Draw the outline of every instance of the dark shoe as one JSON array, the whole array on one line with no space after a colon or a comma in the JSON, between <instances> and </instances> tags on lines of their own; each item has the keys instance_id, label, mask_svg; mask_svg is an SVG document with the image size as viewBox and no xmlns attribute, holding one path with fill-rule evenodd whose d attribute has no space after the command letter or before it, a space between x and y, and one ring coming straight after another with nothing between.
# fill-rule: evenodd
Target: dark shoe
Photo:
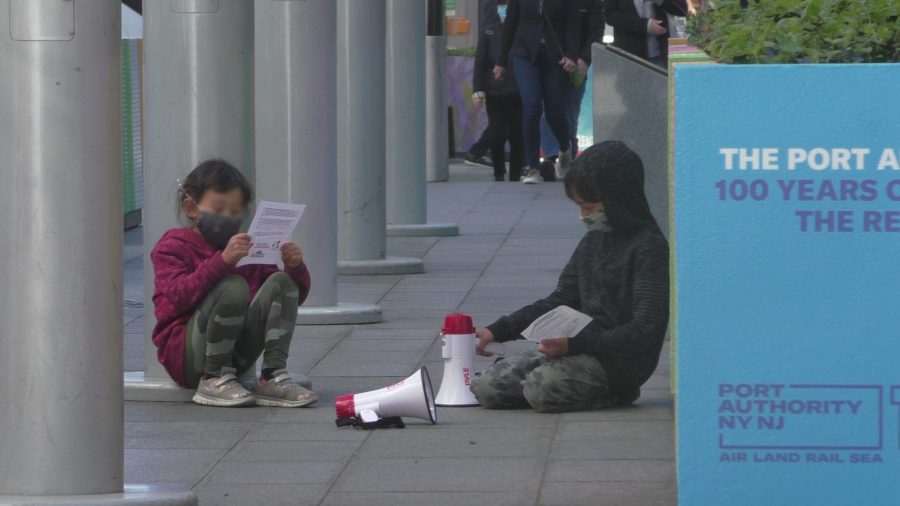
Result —
<instances>
[{"instance_id":1,"label":"dark shoe","mask_svg":"<svg viewBox=\"0 0 900 506\"><path fill-rule=\"evenodd\" d=\"M466 162L471 164L489 167L493 168L493 163L487 156L483 155L475 155L471 153L467 153L464 158Z\"/></svg>"},{"instance_id":2,"label":"dark shoe","mask_svg":"<svg viewBox=\"0 0 900 506\"><path fill-rule=\"evenodd\" d=\"M494 180L497 182L502 182L504 181L504 177L502 176L494 176Z\"/></svg>"},{"instance_id":3,"label":"dark shoe","mask_svg":"<svg viewBox=\"0 0 900 506\"><path fill-rule=\"evenodd\" d=\"M549 182L553 182L557 180L556 175L556 168L554 163L548 160L546 160L540 163L540 174L544 181Z\"/></svg>"}]
</instances>

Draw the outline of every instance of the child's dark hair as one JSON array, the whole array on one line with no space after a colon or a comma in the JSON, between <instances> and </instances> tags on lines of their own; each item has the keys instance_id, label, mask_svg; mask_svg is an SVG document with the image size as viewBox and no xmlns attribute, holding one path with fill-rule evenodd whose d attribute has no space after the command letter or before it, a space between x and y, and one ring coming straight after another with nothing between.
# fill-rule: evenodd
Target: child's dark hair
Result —
<instances>
[{"instance_id":1,"label":"child's dark hair","mask_svg":"<svg viewBox=\"0 0 900 506\"><path fill-rule=\"evenodd\" d=\"M237 188L242 191L244 206L250 205L254 197L252 187L238 169L222 159L209 159L199 164L181 183L178 193L178 208L181 209L181 204L185 198L190 198L195 202L199 203L204 193L209 190L220 192L227 192Z\"/></svg>"}]
</instances>

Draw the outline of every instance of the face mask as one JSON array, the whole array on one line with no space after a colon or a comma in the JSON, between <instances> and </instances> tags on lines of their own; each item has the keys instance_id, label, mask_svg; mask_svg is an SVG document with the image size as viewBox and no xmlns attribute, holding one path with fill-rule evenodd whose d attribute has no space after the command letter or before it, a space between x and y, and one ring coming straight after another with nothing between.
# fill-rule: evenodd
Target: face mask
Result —
<instances>
[{"instance_id":1,"label":"face mask","mask_svg":"<svg viewBox=\"0 0 900 506\"><path fill-rule=\"evenodd\" d=\"M588 231L594 231L609 232L612 230L609 224L605 211L601 209L590 215L585 217L579 216L580 221L584 224Z\"/></svg>"},{"instance_id":2,"label":"face mask","mask_svg":"<svg viewBox=\"0 0 900 506\"><path fill-rule=\"evenodd\" d=\"M243 219L230 217L215 213L207 212L201 210L198 225L198 229L205 240L211 245L218 250L224 249L230 239L239 232Z\"/></svg>"},{"instance_id":3,"label":"face mask","mask_svg":"<svg viewBox=\"0 0 900 506\"><path fill-rule=\"evenodd\" d=\"M499 5L497 8L497 12L501 22L505 22L506 17L507 13L507 5Z\"/></svg>"}]
</instances>

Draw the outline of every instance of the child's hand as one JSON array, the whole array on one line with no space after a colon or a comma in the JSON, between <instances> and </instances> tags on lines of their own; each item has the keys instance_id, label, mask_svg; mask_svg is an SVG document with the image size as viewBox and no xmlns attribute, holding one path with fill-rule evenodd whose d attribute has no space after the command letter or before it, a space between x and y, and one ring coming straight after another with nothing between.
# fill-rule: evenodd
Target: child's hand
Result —
<instances>
[{"instance_id":1,"label":"child's hand","mask_svg":"<svg viewBox=\"0 0 900 506\"><path fill-rule=\"evenodd\" d=\"M285 266L290 269L295 269L299 267L303 264L303 257L301 248L291 241L284 243L281 247L282 259Z\"/></svg>"},{"instance_id":2,"label":"child's hand","mask_svg":"<svg viewBox=\"0 0 900 506\"><path fill-rule=\"evenodd\" d=\"M240 260L248 255L251 243L251 238L249 234L244 233L240 233L233 236L229 241L222 253L223 260L230 266L235 266Z\"/></svg>"},{"instance_id":3,"label":"child's hand","mask_svg":"<svg viewBox=\"0 0 900 506\"><path fill-rule=\"evenodd\" d=\"M544 353L548 358L553 359L565 356L568 352L568 338L562 337L557 338L542 339L538 348L538 351Z\"/></svg>"},{"instance_id":4,"label":"child's hand","mask_svg":"<svg viewBox=\"0 0 900 506\"><path fill-rule=\"evenodd\" d=\"M476 349L476 354L483 356L489 357L494 354L485 351L485 347L489 344L493 342L495 338L493 334L489 329L485 328L481 328L476 331L476 338L478 338L478 341Z\"/></svg>"}]
</instances>

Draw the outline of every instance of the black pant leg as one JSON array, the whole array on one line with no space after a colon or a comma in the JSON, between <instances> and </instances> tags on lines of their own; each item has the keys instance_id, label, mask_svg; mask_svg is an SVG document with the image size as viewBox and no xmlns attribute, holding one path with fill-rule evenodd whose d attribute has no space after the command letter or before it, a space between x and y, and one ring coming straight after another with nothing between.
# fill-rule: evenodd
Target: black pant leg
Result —
<instances>
[{"instance_id":1,"label":"black pant leg","mask_svg":"<svg viewBox=\"0 0 900 506\"><path fill-rule=\"evenodd\" d=\"M524 141L523 118L523 108L521 98L518 95L510 97L509 102L508 134L510 149L509 181L519 181L524 163Z\"/></svg>"},{"instance_id":2,"label":"black pant leg","mask_svg":"<svg viewBox=\"0 0 900 506\"><path fill-rule=\"evenodd\" d=\"M491 155L495 178L503 178L506 171L505 162L505 150L507 121L506 104L502 97L494 96L487 96L486 100L486 104L489 123L490 137L490 145Z\"/></svg>"}]
</instances>

